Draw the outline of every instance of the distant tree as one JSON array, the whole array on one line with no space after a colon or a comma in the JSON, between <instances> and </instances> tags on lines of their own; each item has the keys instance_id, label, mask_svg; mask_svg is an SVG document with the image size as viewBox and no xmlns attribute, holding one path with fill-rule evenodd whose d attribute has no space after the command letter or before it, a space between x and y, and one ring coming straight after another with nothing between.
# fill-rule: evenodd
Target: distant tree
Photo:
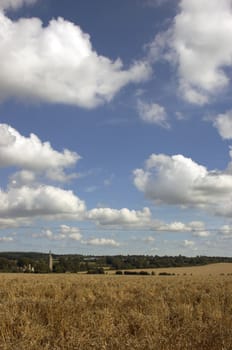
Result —
<instances>
[{"instance_id":1,"label":"distant tree","mask_svg":"<svg viewBox=\"0 0 232 350\"><path fill-rule=\"evenodd\" d=\"M17 270L17 268L16 261L7 259L8 258L0 257L0 271L5 272L16 272Z\"/></svg>"}]
</instances>

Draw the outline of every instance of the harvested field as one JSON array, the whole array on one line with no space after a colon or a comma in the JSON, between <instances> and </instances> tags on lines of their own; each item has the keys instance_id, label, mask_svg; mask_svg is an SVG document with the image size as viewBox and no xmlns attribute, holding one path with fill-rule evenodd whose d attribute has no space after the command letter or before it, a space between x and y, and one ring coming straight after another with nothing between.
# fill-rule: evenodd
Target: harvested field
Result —
<instances>
[{"instance_id":1,"label":"harvested field","mask_svg":"<svg viewBox=\"0 0 232 350\"><path fill-rule=\"evenodd\" d=\"M127 271L146 271L151 273L152 271L156 274L158 275L160 273L164 272L177 275L185 275L183 274L190 275L198 276L205 275L203 276L213 275L232 274L232 263L218 263L214 264L211 264L202 266L184 267L178 267L160 268L140 269L126 270ZM115 271L110 271L107 273L115 274Z\"/></svg>"},{"instance_id":2,"label":"harvested field","mask_svg":"<svg viewBox=\"0 0 232 350\"><path fill-rule=\"evenodd\" d=\"M107 275L97 276L70 274L61 275L0 274L0 350L7 350L72 350L76 349L83 350L183 350L232 350L232 275L204 276L174 276L169 277L149 276L115 276Z\"/></svg>"}]
</instances>

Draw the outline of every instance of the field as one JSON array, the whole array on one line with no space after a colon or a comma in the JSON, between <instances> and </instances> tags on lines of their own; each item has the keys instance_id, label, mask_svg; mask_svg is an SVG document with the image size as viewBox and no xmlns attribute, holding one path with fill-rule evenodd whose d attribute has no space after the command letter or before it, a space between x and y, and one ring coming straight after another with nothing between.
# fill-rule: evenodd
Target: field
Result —
<instances>
[{"instance_id":1,"label":"field","mask_svg":"<svg viewBox=\"0 0 232 350\"><path fill-rule=\"evenodd\" d=\"M185 272L174 276L141 276L90 275L64 274L37 275L33 274L0 274L0 350L72 350L76 349L85 350L143 350L232 350L232 272L230 264L209 265L206 274L205 267L197 268L198 274L194 272L194 267L189 274ZM204 273L198 273L202 268Z\"/></svg>"},{"instance_id":2,"label":"field","mask_svg":"<svg viewBox=\"0 0 232 350\"><path fill-rule=\"evenodd\" d=\"M168 267L170 268L141 269L125 270L128 271L146 271L151 273L152 271L157 275L160 273L165 272L170 274L181 275L203 276L208 276L213 275L215 276L221 274L219 275L228 274L232 274L232 263L214 263L216 264L211 264L202 266L184 267ZM108 271L109 274L115 274L115 271Z\"/></svg>"}]
</instances>

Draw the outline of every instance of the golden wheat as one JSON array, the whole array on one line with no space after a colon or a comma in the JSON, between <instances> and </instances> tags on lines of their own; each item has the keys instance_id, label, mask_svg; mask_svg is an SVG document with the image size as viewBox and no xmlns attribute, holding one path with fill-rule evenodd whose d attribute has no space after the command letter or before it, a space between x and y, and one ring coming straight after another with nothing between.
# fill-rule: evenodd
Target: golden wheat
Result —
<instances>
[{"instance_id":1,"label":"golden wheat","mask_svg":"<svg viewBox=\"0 0 232 350\"><path fill-rule=\"evenodd\" d=\"M184 276L161 277L155 276L96 276L67 274L63 275L38 275L0 274L0 350L75 350L120 350L185 350L232 350L232 276L210 276L206 277Z\"/></svg>"}]
</instances>

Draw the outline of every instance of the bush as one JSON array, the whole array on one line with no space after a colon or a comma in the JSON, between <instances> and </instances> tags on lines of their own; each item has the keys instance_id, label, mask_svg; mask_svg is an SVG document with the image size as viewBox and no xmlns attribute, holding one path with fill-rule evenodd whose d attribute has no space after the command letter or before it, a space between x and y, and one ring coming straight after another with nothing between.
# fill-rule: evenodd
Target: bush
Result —
<instances>
[{"instance_id":1,"label":"bush","mask_svg":"<svg viewBox=\"0 0 232 350\"><path fill-rule=\"evenodd\" d=\"M104 268L100 267L101 268L92 269L88 270L87 274L105 274Z\"/></svg>"},{"instance_id":2,"label":"bush","mask_svg":"<svg viewBox=\"0 0 232 350\"><path fill-rule=\"evenodd\" d=\"M171 276L172 274L173 273L164 272L160 272L159 275L162 276Z\"/></svg>"},{"instance_id":3,"label":"bush","mask_svg":"<svg viewBox=\"0 0 232 350\"><path fill-rule=\"evenodd\" d=\"M140 271L139 274L142 275L149 275L151 274L147 271Z\"/></svg>"}]
</instances>

